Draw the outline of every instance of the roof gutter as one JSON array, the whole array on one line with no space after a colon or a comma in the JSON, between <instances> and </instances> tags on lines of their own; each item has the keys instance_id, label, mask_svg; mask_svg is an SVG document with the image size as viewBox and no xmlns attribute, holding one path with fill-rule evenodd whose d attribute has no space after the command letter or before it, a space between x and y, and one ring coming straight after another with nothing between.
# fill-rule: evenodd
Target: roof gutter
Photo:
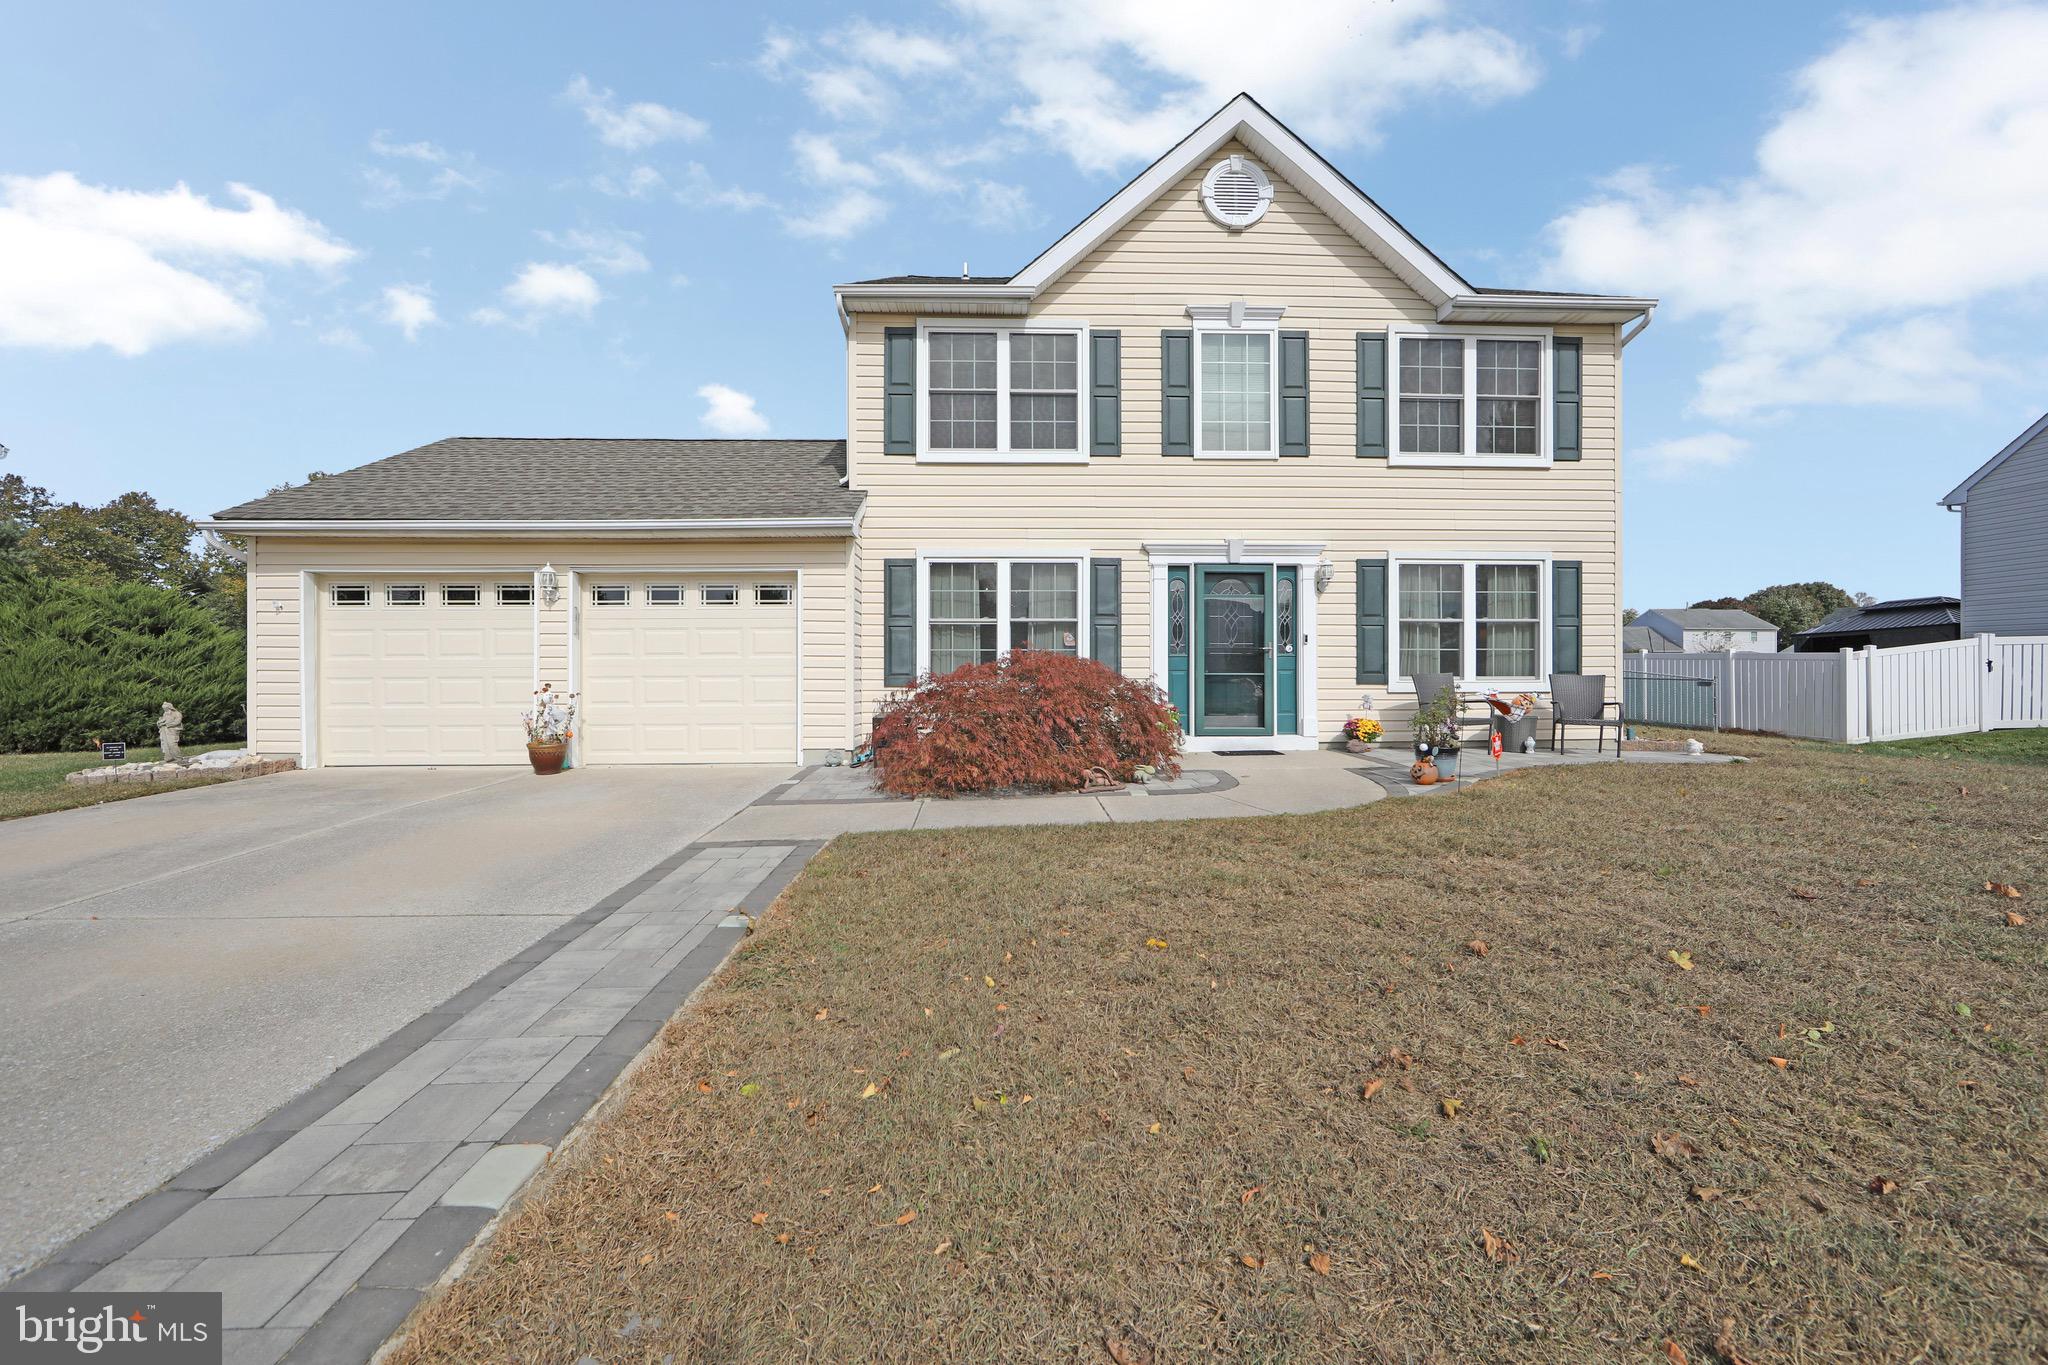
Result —
<instances>
[{"instance_id":1,"label":"roof gutter","mask_svg":"<svg viewBox=\"0 0 2048 1365\"><path fill-rule=\"evenodd\" d=\"M202 531L234 535L352 536L456 536L665 535L683 537L726 536L737 534L843 536L856 531L860 518L855 516L709 519L591 520L451 520L409 519L203 520L196 523Z\"/></svg>"}]
</instances>

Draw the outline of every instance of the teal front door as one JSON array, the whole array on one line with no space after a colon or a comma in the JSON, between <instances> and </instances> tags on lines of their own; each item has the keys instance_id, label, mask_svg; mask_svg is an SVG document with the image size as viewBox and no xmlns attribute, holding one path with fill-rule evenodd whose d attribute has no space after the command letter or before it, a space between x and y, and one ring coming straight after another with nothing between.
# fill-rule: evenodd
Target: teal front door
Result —
<instances>
[{"instance_id":1,"label":"teal front door","mask_svg":"<svg viewBox=\"0 0 2048 1365\"><path fill-rule=\"evenodd\" d=\"M1265 566L1203 566L1194 567L1195 633L1192 666L1193 733L1202 736L1264 736L1274 734L1275 677L1272 568Z\"/></svg>"}]
</instances>

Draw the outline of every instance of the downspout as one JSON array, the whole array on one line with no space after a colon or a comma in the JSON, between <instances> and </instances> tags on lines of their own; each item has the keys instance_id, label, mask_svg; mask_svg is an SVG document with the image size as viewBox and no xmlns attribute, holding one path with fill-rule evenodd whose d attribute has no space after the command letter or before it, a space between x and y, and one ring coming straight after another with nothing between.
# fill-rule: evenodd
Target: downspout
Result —
<instances>
[{"instance_id":1,"label":"downspout","mask_svg":"<svg viewBox=\"0 0 2048 1365\"><path fill-rule=\"evenodd\" d=\"M208 549L233 563L246 566L249 557L246 550L238 550L216 532L209 529L202 532L202 540Z\"/></svg>"},{"instance_id":2,"label":"downspout","mask_svg":"<svg viewBox=\"0 0 2048 1365\"><path fill-rule=\"evenodd\" d=\"M1640 320L1636 325L1621 336L1618 345L1618 349L1624 349L1632 341L1647 329L1654 317L1656 305L1652 304L1642 314Z\"/></svg>"}]
</instances>

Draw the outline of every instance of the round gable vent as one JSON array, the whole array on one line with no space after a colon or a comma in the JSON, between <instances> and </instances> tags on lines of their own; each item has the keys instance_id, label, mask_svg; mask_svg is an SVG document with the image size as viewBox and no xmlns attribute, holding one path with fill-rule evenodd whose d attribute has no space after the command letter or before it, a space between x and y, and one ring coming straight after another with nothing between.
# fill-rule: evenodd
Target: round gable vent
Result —
<instances>
[{"instance_id":1,"label":"round gable vent","mask_svg":"<svg viewBox=\"0 0 2048 1365\"><path fill-rule=\"evenodd\" d=\"M1231 229L1246 228L1259 220L1265 213L1273 197L1272 182L1261 168L1240 155L1232 155L1211 168L1203 180L1201 197L1206 213L1217 223Z\"/></svg>"}]
</instances>

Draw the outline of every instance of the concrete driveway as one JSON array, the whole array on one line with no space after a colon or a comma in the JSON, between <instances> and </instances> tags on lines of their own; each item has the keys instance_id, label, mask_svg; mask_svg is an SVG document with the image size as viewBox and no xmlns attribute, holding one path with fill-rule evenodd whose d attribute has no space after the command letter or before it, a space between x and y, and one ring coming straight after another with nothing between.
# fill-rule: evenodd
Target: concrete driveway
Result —
<instances>
[{"instance_id":1,"label":"concrete driveway","mask_svg":"<svg viewBox=\"0 0 2048 1365\"><path fill-rule=\"evenodd\" d=\"M295 773L0 823L0 1170L0 1281L96 1223L724 820L792 774L792 767L590 768L543 780L511 769L358 769Z\"/></svg>"}]
</instances>

